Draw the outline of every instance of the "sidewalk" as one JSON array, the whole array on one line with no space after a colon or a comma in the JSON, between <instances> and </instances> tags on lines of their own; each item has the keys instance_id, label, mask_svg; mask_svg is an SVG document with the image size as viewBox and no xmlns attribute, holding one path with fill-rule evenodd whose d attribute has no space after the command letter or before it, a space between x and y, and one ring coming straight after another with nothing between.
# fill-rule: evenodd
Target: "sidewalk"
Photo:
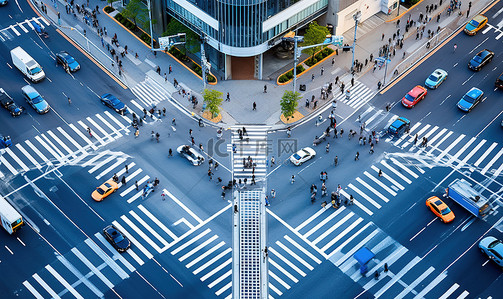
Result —
<instances>
[{"instance_id":1,"label":"sidewalk","mask_svg":"<svg viewBox=\"0 0 503 299\"><path fill-rule=\"evenodd\" d=\"M58 24L57 12L60 12L60 30L78 43L117 78L131 89L145 81L147 77L154 80L166 89L181 106L191 113L201 115L203 100L201 94L203 90L203 81L169 55L161 52L154 55L149 48L114 20L105 14L102 9L108 3L97 0L75 0L74 5L89 4L89 12L98 5L99 11L97 18L99 22L99 28L106 29L107 35L100 36L96 28L85 23L83 16L75 10L76 16L67 13L65 0L41 0L47 5L49 17L54 24ZM457 9L448 17L445 11L450 1L443 1L441 7L439 0L424 0L407 12L402 6L399 24L395 21L397 10L388 15L379 13L358 25L355 60L362 64L362 69L354 75L357 83L362 83L375 92L379 81L384 82L384 66L374 71L370 56L375 60L379 55L379 49L387 44L391 53L395 52L387 66L386 84L390 82L396 69L400 73L427 52L464 22L468 20L465 16L459 17ZM222 102L222 122L228 125L241 124L259 124L282 125L279 117L281 113L279 103L285 90L291 90L292 83L278 87L275 81L243 80L232 80L226 81L218 78L218 85L207 85L207 88L222 91L224 100L228 91L232 100ZM306 84L307 90L301 93L302 97L298 111L305 116L315 114L324 106L330 104L332 98L340 97L339 86L334 86L332 96L327 100L320 100L320 91L323 84L334 82L336 75L346 86L350 87L352 53L339 51L339 55L334 56L335 64L329 59L297 79L297 85ZM418 22L420 13L425 15L426 7L437 4L437 8L426 16L432 19L418 28L415 23L406 33L405 28L408 19ZM198 104L193 110L193 105L174 89L173 82L175 78L185 90L198 98ZM472 3L470 18L492 0L480 0ZM126 45L128 50L124 57L118 55L122 65L122 70L118 69L118 64L108 50L114 49L117 54L123 52ZM313 95L319 100L318 109L305 108L304 99L311 99ZM352 45L354 28L344 33L344 43ZM440 25L439 37L427 38L428 29L436 33ZM119 46L111 45L111 38L116 34ZM399 38L403 39L403 48L395 46ZM461 10L465 14L469 3L463 3ZM112 6L120 11L121 7L119 2L114 2ZM363 103L372 99L370 97L357 99ZM257 111L251 111L254 101L257 105ZM362 84L355 84L354 89L361 88ZM430 40L430 49L425 47ZM160 75L155 72L160 66ZM262 92L267 84L267 93ZM173 72L168 74L170 65ZM437 23L437 17L440 13L440 19ZM325 70L321 77L321 68ZM417 31L419 35L416 40Z\"/></svg>"}]
</instances>

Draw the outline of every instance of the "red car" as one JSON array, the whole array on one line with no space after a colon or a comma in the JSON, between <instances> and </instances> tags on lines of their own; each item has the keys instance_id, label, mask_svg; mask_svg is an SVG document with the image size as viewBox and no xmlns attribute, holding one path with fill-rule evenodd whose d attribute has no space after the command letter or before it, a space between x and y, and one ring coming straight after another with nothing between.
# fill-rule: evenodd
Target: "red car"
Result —
<instances>
[{"instance_id":1,"label":"red car","mask_svg":"<svg viewBox=\"0 0 503 299\"><path fill-rule=\"evenodd\" d=\"M423 87L418 85L411 90L403 97L401 103L402 101L403 106L408 107L406 108L411 108L413 107L426 96L427 92L427 90Z\"/></svg>"}]
</instances>

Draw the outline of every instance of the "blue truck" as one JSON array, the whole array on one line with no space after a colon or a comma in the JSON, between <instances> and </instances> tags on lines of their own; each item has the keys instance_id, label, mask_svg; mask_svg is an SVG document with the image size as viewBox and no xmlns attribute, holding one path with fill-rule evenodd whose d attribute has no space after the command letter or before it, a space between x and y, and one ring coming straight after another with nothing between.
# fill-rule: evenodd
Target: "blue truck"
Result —
<instances>
[{"instance_id":1,"label":"blue truck","mask_svg":"<svg viewBox=\"0 0 503 299\"><path fill-rule=\"evenodd\" d=\"M470 183L463 179L457 179L451 183L446 190L446 195L450 198L456 202L476 217L480 218L488 214L492 209L488 199L484 197L478 192L474 189Z\"/></svg>"}]
</instances>

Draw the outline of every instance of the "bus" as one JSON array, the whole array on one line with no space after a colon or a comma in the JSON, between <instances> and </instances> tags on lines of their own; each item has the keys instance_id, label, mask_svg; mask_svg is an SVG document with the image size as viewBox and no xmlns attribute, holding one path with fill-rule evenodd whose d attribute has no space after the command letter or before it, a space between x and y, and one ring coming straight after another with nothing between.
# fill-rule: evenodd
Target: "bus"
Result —
<instances>
[{"instance_id":1,"label":"bus","mask_svg":"<svg viewBox=\"0 0 503 299\"><path fill-rule=\"evenodd\" d=\"M0 194L0 217L3 228L11 235L24 225L24 222L19 212L4 198Z\"/></svg>"}]
</instances>

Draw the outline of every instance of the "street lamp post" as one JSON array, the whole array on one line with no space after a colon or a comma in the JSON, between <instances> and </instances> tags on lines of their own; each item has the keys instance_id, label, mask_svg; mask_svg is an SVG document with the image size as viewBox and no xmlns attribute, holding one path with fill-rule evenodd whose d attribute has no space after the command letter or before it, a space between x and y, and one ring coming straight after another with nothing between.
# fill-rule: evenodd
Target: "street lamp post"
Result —
<instances>
[{"instance_id":1,"label":"street lamp post","mask_svg":"<svg viewBox=\"0 0 503 299\"><path fill-rule=\"evenodd\" d=\"M151 2L152 1L148 0L148 3L147 3L149 11L149 23L150 27L151 43L151 50L154 50L153 35L153 30L152 17L151 6Z\"/></svg>"},{"instance_id":2,"label":"street lamp post","mask_svg":"<svg viewBox=\"0 0 503 299\"><path fill-rule=\"evenodd\" d=\"M294 93L296 90L297 72L297 67L298 59L300 55L298 55L298 42L299 40L302 41L302 37L296 36L294 38L294 59L293 78L293 89Z\"/></svg>"},{"instance_id":3,"label":"street lamp post","mask_svg":"<svg viewBox=\"0 0 503 299\"><path fill-rule=\"evenodd\" d=\"M357 29L358 23L361 16L361 12L359 11L357 11L353 16L354 21L355 19L355 26L354 39L352 49L352 59L351 72L353 76L354 74L355 50L356 41Z\"/></svg>"},{"instance_id":4,"label":"street lamp post","mask_svg":"<svg viewBox=\"0 0 503 299\"><path fill-rule=\"evenodd\" d=\"M386 82L387 70L388 58L390 57L390 53L388 53L385 58L385 70L383 82L383 86L385 86Z\"/></svg>"}]
</instances>

